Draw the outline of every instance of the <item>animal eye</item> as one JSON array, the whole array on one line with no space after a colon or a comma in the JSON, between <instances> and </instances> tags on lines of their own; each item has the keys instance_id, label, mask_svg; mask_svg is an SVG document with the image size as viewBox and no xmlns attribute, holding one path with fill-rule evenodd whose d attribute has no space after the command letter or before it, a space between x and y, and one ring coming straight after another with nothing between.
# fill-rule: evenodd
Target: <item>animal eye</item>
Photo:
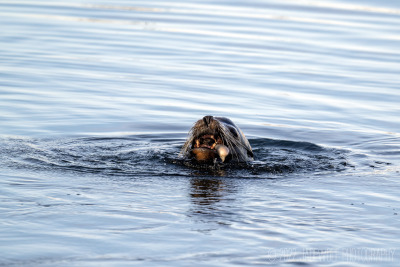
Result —
<instances>
[{"instance_id":1,"label":"animal eye","mask_svg":"<svg viewBox=\"0 0 400 267\"><path fill-rule=\"evenodd\" d=\"M232 127L228 127L230 131L234 136L234 137L238 137L238 134L236 129Z\"/></svg>"}]
</instances>

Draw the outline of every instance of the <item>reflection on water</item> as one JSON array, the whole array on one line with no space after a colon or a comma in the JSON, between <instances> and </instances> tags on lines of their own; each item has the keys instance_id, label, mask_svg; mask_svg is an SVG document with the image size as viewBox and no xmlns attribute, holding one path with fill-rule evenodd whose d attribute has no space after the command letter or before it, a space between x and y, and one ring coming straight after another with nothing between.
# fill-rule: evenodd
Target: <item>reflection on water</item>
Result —
<instances>
[{"instance_id":1,"label":"reflection on water","mask_svg":"<svg viewBox=\"0 0 400 267\"><path fill-rule=\"evenodd\" d=\"M207 177L190 178L190 187L189 191L191 204L188 212L188 216L195 224L192 230L205 234L212 234L210 233L217 230L222 226L231 226L236 222L240 220L240 212L237 212L241 209L240 205L241 201L236 198L241 196L237 196L237 191L240 190L239 185L234 179L230 179ZM239 207L235 207L235 205L239 205Z\"/></svg>"},{"instance_id":2,"label":"reflection on water","mask_svg":"<svg viewBox=\"0 0 400 267\"><path fill-rule=\"evenodd\" d=\"M43 1L1 1L0 6L1 41L0 58L0 209L2 213L0 220L0 266L83 266L104 265L189 266L201 264L209 266L260 265L337 265L398 266L399 205L400 137L399 129L400 71L400 4L395 1L356 0L298 1L252 0L241 3L218 0L212 2L130 1ZM216 166L212 168L191 165L177 157L191 124L205 115L229 117L244 131L254 149L255 160L249 164ZM370 254L378 250L385 256L373 258Z\"/></svg>"},{"instance_id":3,"label":"reflection on water","mask_svg":"<svg viewBox=\"0 0 400 267\"><path fill-rule=\"evenodd\" d=\"M198 178L194 178L190 180L191 189L190 194L191 200L194 206L198 206L198 210L194 209L194 213L200 214L204 214L205 209L209 210L211 214L206 214L212 216L213 216L212 212L215 208L215 204L221 201L226 194L229 194L229 188L226 188L226 183L222 180L216 179Z\"/></svg>"}]
</instances>

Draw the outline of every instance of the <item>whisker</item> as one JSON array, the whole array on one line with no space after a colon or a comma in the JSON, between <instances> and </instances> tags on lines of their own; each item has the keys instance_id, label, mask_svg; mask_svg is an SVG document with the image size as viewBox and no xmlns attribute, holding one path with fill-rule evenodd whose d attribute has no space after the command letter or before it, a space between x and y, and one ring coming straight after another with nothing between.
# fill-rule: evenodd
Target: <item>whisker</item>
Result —
<instances>
[{"instance_id":1,"label":"whisker","mask_svg":"<svg viewBox=\"0 0 400 267\"><path fill-rule=\"evenodd\" d=\"M179 154L179 157L188 157L191 151L196 140L202 136L207 135L213 135L217 137L222 139L223 144L228 147L232 158L236 161L245 161L249 160L248 155L248 151L252 152L251 151L251 147L247 140L244 136L240 129L236 128L239 134L239 136L233 134L230 129L231 125L225 125L224 121L220 121L216 119L209 121L207 125L204 120L199 120L193 124L192 128L189 131L188 136Z\"/></svg>"}]
</instances>

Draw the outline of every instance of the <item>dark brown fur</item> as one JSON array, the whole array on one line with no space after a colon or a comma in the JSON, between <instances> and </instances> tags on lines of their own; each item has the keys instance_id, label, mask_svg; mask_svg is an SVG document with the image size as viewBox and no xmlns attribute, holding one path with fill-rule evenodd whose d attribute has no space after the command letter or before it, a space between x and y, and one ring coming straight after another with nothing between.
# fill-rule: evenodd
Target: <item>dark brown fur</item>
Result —
<instances>
[{"instance_id":1,"label":"dark brown fur","mask_svg":"<svg viewBox=\"0 0 400 267\"><path fill-rule=\"evenodd\" d=\"M247 162L253 160L253 153L250 145L247 139L240 129L228 118L222 117L206 116L196 122L189 132L188 137L181 151L181 156L192 159L203 159L200 161L212 161L216 158L219 158L217 154L213 152L213 147L218 144L221 144L229 148L230 154L226 161L243 162ZM201 142L205 142L203 137L210 141L210 144ZM200 157L196 156L201 153Z\"/></svg>"}]
</instances>

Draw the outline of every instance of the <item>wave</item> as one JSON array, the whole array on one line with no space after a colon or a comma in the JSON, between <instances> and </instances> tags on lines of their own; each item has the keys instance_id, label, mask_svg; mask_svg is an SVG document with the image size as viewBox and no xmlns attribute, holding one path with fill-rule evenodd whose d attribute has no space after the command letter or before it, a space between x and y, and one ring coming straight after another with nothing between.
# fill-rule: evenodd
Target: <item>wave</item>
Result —
<instances>
[{"instance_id":1,"label":"wave","mask_svg":"<svg viewBox=\"0 0 400 267\"><path fill-rule=\"evenodd\" d=\"M179 138L164 138L160 135L148 135L118 138L110 137L100 137L53 139L3 138L0 145L1 149L0 159L2 165L10 168L38 170L55 172L64 171L106 175L135 177L146 176L165 176L210 175L217 175L237 177L268 177L272 174L299 173L312 173L326 171L344 171L351 165L347 162L347 151L331 148L326 148L313 143L284 140L278 140L262 138L249 139L255 155L255 161L245 164L226 164L215 166L194 165L184 160L178 159L179 152L184 140Z\"/></svg>"}]
</instances>

